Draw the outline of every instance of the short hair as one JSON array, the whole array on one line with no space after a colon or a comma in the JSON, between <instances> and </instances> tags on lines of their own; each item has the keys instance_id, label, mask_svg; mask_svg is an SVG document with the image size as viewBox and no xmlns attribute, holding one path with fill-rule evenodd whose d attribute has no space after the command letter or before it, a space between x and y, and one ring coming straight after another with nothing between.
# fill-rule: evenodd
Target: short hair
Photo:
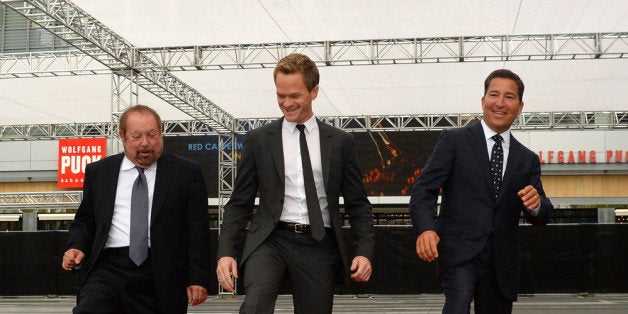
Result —
<instances>
[{"instance_id":1,"label":"short hair","mask_svg":"<svg viewBox=\"0 0 628 314\"><path fill-rule=\"evenodd\" d=\"M129 114L133 113L138 112L148 113L154 116L157 121L159 128L159 132L161 133L163 132L162 128L163 128L161 119L158 113L153 109L147 106L143 105L135 105L128 108L124 111L120 117L119 124L119 129L122 134L126 134L126 125L128 118Z\"/></svg>"},{"instance_id":2,"label":"short hair","mask_svg":"<svg viewBox=\"0 0 628 314\"><path fill-rule=\"evenodd\" d=\"M514 80L518 88L519 98L521 102L523 98L524 88L524 84L520 77L516 74L510 70L506 69L499 69L490 73L486 79L484 83L484 95L486 95L491 81L495 78L504 78Z\"/></svg>"},{"instance_id":3,"label":"short hair","mask_svg":"<svg viewBox=\"0 0 628 314\"><path fill-rule=\"evenodd\" d=\"M273 77L275 81L278 72L285 74L302 73L306 87L311 92L319 83L319 72L315 63L306 55L297 53L293 53L286 56L279 61L274 70Z\"/></svg>"}]
</instances>

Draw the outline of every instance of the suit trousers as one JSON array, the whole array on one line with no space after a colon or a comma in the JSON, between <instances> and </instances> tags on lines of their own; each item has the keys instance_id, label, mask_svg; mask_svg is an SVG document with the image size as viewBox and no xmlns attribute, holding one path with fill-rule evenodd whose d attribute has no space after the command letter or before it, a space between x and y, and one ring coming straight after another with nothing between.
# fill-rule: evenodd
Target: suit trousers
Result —
<instances>
[{"instance_id":1,"label":"suit trousers","mask_svg":"<svg viewBox=\"0 0 628 314\"><path fill-rule=\"evenodd\" d=\"M73 314L87 313L163 313L159 307L159 303L155 286L150 254L144 263L138 266L128 257L128 247L122 248L104 249L85 280L77 296L77 305L73 310Z\"/></svg>"},{"instance_id":2,"label":"suit trousers","mask_svg":"<svg viewBox=\"0 0 628 314\"><path fill-rule=\"evenodd\" d=\"M470 304L474 300L474 314L499 314L512 312L512 301L501 294L497 280L494 263L495 263L493 251L493 239L490 235L484 248L477 256L470 260L459 265L444 270L440 275L440 279L446 299L442 313L451 314L470 313Z\"/></svg>"},{"instance_id":3,"label":"suit trousers","mask_svg":"<svg viewBox=\"0 0 628 314\"><path fill-rule=\"evenodd\" d=\"M240 309L240 313L273 313L279 289L286 278L290 281L293 292L294 313L332 313L334 285L338 275L342 270L342 263L333 230L328 229L321 243L312 238L309 232L297 233L293 230L276 228L261 246L257 248L247 259L244 266L243 280L246 297Z\"/></svg>"}]
</instances>

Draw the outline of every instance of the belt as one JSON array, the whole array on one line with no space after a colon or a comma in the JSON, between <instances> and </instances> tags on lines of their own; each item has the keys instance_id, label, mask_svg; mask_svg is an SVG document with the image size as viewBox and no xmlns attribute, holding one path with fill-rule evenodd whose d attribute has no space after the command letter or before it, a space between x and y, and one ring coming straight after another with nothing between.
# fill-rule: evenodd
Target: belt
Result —
<instances>
[{"instance_id":1,"label":"belt","mask_svg":"<svg viewBox=\"0 0 628 314\"><path fill-rule=\"evenodd\" d=\"M103 254L113 255L122 256L129 256L129 247L127 246L125 247L121 247L107 248L102 250ZM148 254L150 254L151 249L149 246L148 250Z\"/></svg>"},{"instance_id":2,"label":"belt","mask_svg":"<svg viewBox=\"0 0 628 314\"><path fill-rule=\"evenodd\" d=\"M277 227L283 229L293 231L296 233L308 233L312 230L311 229L310 225L306 224L302 224L294 223L289 222L279 221L277 225Z\"/></svg>"},{"instance_id":3,"label":"belt","mask_svg":"<svg viewBox=\"0 0 628 314\"><path fill-rule=\"evenodd\" d=\"M310 233L311 231L311 226L308 224L303 224L288 222L283 221L279 221L277 225L277 227L285 230L289 230L299 234L306 233ZM328 227L324 227L326 232L331 232L332 228Z\"/></svg>"},{"instance_id":4,"label":"belt","mask_svg":"<svg viewBox=\"0 0 628 314\"><path fill-rule=\"evenodd\" d=\"M129 247L127 246L125 247L121 247L107 248L103 250L103 252L104 254L124 256L128 256L129 252Z\"/></svg>"}]
</instances>

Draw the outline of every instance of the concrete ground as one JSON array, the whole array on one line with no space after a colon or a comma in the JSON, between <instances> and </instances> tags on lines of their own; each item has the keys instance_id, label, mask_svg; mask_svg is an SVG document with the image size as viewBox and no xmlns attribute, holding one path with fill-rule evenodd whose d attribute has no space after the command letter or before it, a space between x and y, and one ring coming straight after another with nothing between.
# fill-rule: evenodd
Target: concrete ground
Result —
<instances>
[{"instance_id":1,"label":"concrete ground","mask_svg":"<svg viewBox=\"0 0 628 314\"><path fill-rule=\"evenodd\" d=\"M514 305L513 313L541 313L564 314L591 313L600 314L611 314L628 313L628 294L542 294L540 295L521 295ZM363 296L347 295L336 295L334 303L334 313L440 313L444 300L444 295L426 294L419 295L367 295ZM23 313L70 313L75 302L74 296L21 296L17 297L0 297L0 313L18 314ZM189 309L189 313L237 313L244 296L235 297L227 296L210 296L204 304ZM291 295L281 295L277 302L275 313L293 313Z\"/></svg>"}]
</instances>

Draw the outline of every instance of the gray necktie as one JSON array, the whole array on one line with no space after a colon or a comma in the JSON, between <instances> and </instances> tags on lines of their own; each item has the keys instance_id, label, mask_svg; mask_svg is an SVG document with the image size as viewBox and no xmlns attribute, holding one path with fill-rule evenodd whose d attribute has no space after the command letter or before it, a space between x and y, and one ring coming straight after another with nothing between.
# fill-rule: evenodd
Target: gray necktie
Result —
<instances>
[{"instance_id":1,"label":"gray necktie","mask_svg":"<svg viewBox=\"0 0 628 314\"><path fill-rule=\"evenodd\" d=\"M131 216L129 256L134 263L139 266L145 261L148 255L148 191L146 179L143 168L136 167L139 173L137 178L133 184L131 200Z\"/></svg>"},{"instance_id":2,"label":"gray necktie","mask_svg":"<svg viewBox=\"0 0 628 314\"><path fill-rule=\"evenodd\" d=\"M325 235L324 225L321 211L314 180L310 157L304 130L306 125L298 124L297 128L300 132L300 144L304 181L306 196L306 200L308 208L308 214L310 222L311 234L314 239L321 241Z\"/></svg>"},{"instance_id":3,"label":"gray necktie","mask_svg":"<svg viewBox=\"0 0 628 314\"><path fill-rule=\"evenodd\" d=\"M492 148L491 158L490 162L489 167L493 189L494 197L497 198L499 194L502 182L502 177L503 161L504 157L502 145L503 138L499 134L495 134L492 138L495 142Z\"/></svg>"}]
</instances>

